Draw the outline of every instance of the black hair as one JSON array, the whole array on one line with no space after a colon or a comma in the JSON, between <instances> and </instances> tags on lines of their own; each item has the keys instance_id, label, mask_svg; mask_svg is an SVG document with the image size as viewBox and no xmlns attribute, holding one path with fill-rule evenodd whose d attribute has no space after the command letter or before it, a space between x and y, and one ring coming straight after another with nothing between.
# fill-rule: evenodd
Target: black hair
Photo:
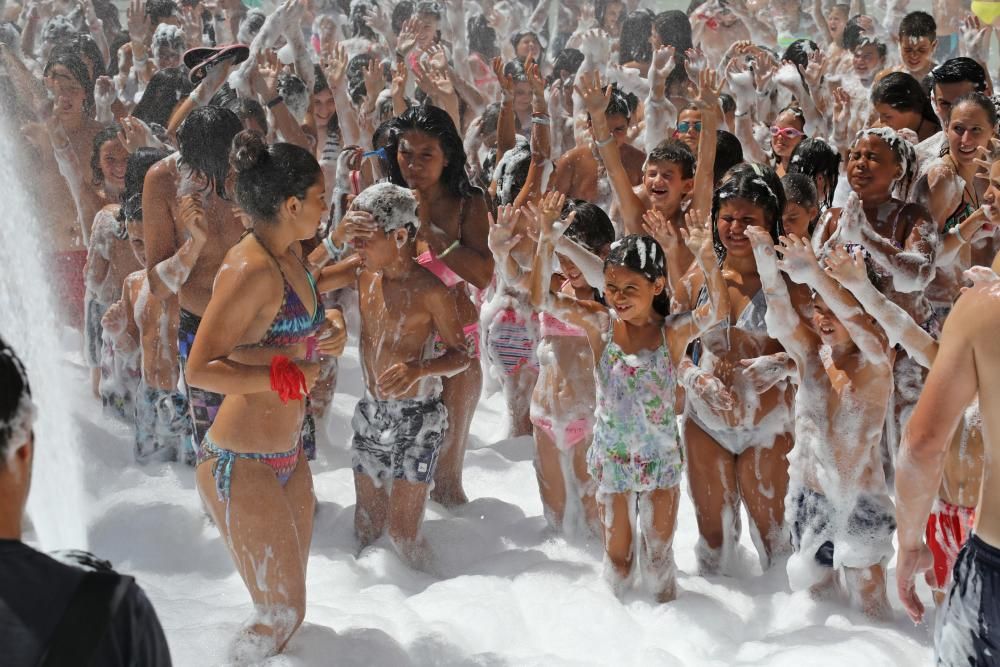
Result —
<instances>
[{"instance_id":1,"label":"black hair","mask_svg":"<svg viewBox=\"0 0 1000 667\"><path fill-rule=\"evenodd\" d=\"M6 466L8 459L8 449L13 445L21 446L21 442L16 443L10 442L15 434L15 427L19 429L27 426L20 421L25 418L31 419L31 414L22 414L22 406L31 400L31 391L26 369L14 351L3 338L0 338L0 397L0 467Z\"/></svg>"},{"instance_id":2,"label":"black hair","mask_svg":"<svg viewBox=\"0 0 1000 667\"><path fill-rule=\"evenodd\" d=\"M652 237L633 234L628 235L613 243L609 254L604 263L605 271L610 266L622 267L640 274L651 283L660 278L666 279L667 274L664 251ZM664 290L653 298L653 308L660 315L666 317L669 313L669 299L666 284Z\"/></svg>"},{"instance_id":3,"label":"black hair","mask_svg":"<svg viewBox=\"0 0 1000 667\"><path fill-rule=\"evenodd\" d=\"M985 92L987 88L987 81L985 69L974 59L966 57L958 57L949 59L932 69L930 75L935 85L968 82L973 83L977 92Z\"/></svg>"},{"instance_id":4,"label":"black hair","mask_svg":"<svg viewBox=\"0 0 1000 667\"><path fill-rule=\"evenodd\" d=\"M234 137L243 130L242 122L232 110L216 106L208 105L192 110L179 127L176 134L181 163L188 167L197 175L205 177L208 181L208 187L213 187L219 197L226 199L225 182L230 169L229 158L230 148Z\"/></svg>"},{"instance_id":5,"label":"black hair","mask_svg":"<svg viewBox=\"0 0 1000 667\"><path fill-rule=\"evenodd\" d=\"M689 179L694 177L696 161L696 157L687 145L676 139L670 138L659 143L647 156L646 163L663 162L675 164L681 168L682 178Z\"/></svg>"},{"instance_id":6,"label":"black hair","mask_svg":"<svg viewBox=\"0 0 1000 667\"><path fill-rule=\"evenodd\" d=\"M615 229L608 215L601 207L581 199L568 199L565 203L561 216L564 221L570 214L575 212L575 218L565 232L565 236L575 241L594 254L598 254L601 249L613 243L615 239Z\"/></svg>"},{"instance_id":7,"label":"black hair","mask_svg":"<svg viewBox=\"0 0 1000 667\"><path fill-rule=\"evenodd\" d=\"M853 54L859 48L870 44L876 46L880 57L885 58L887 51L886 45L880 41L873 35L868 34L860 24L861 15L857 15L848 20L845 26L843 34L843 47Z\"/></svg>"},{"instance_id":8,"label":"black hair","mask_svg":"<svg viewBox=\"0 0 1000 667\"><path fill-rule=\"evenodd\" d=\"M497 131L501 107L500 103L494 102L487 106L483 111L481 115L480 128L480 135L486 135L491 134Z\"/></svg>"},{"instance_id":9,"label":"black hair","mask_svg":"<svg viewBox=\"0 0 1000 667\"><path fill-rule=\"evenodd\" d=\"M510 76L514 82L522 82L527 81L527 75L525 67L525 61L518 57L517 57L505 63L503 71L506 76Z\"/></svg>"},{"instance_id":10,"label":"black hair","mask_svg":"<svg viewBox=\"0 0 1000 667\"><path fill-rule=\"evenodd\" d=\"M521 136L516 136L516 144L498 159L495 170L496 190L496 205L512 204L523 188L526 182L531 162L531 151L527 140Z\"/></svg>"},{"instance_id":11,"label":"black hair","mask_svg":"<svg viewBox=\"0 0 1000 667\"><path fill-rule=\"evenodd\" d=\"M584 58L582 52L574 48L568 47L561 50L557 55L552 65L552 73L548 78L548 83L551 83L558 78L561 70L565 70L575 76L583 62Z\"/></svg>"},{"instance_id":12,"label":"black hair","mask_svg":"<svg viewBox=\"0 0 1000 667\"><path fill-rule=\"evenodd\" d=\"M670 10L659 13L654 17L653 26L662 44L675 47L675 68L668 77L666 85L668 91L673 87L687 81L686 60L685 52L693 47L693 37L689 16L683 12L678 10Z\"/></svg>"},{"instance_id":13,"label":"black hair","mask_svg":"<svg viewBox=\"0 0 1000 667\"><path fill-rule=\"evenodd\" d=\"M94 81L90 79L88 70L82 59L76 54L64 51L60 53L53 53L44 68L43 75L48 77L51 70L57 66L65 67L83 89L85 95L84 102L84 111L89 115L94 110Z\"/></svg>"},{"instance_id":14,"label":"black hair","mask_svg":"<svg viewBox=\"0 0 1000 667\"><path fill-rule=\"evenodd\" d=\"M542 45L542 41L539 35L533 31L520 31L514 33L510 38L510 43L516 52L517 47L521 40L526 37L531 37L538 44L540 52L539 58L540 60L545 50Z\"/></svg>"},{"instance_id":15,"label":"black hair","mask_svg":"<svg viewBox=\"0 0 1000 667\"><path fill-rule=\"evenodd\" d=\"M998 110L993 100L982 93L976 92L971 92L960 97L954 102L952 107L953 111L961 104L967 103L976 105L986 113L991 127L995 133L998 121Z\"/></svg>"},{"instance_id":16,"label":"black hair","mask_svg":"<svg viewBox=\"0 0 1000 667\"><path fill-rule=\"evenodd\" d=\"M810 178L815 182L818 176L823 176L827 189L823 204L827 207L832 206L833 195L839 178L841 155L828 143L822 139L809 137L803 139L796 147L792 154L786 169L786 174L802 174Z\"/></svg>"},{"instance_id":17,"label":"black hair","mask_svg":"<svg viewBox=\"0 0 1000 667\"><path fill-rule=\"evenodd\" d=\"M355 56L349 60L345 74L347 81L349 94L354 104L360 106L368 92L366 88L364 73L366 69L375 59L384 81L387 74L385 66L368 53L362 53ZM373 99L373 103L377 100Z\"/></svg>"},{"instance_id":18,"label":"black hair","mask_svg":"<svg viewBox=\"0 0 1000 667\"><path fill-rule=\"evenodd\" d=\"M397 156L400 138L406 131L418 131L438 140L446 161L440 180L449 193L455 197L466 198L482 193L472 185L466 172L467 157L464 150L463 141L449 114L438 107L430 105L409 108L394 119L394 123L386 149L391 182L407 187L406 182L399 167Z\"/></svg>"},{"instance_id":19,"label":"black hair","mask_svg":"<svg viewBox=\"0 0 1000 667\"><path fill-rule=\"evenodd\" d=\"M596 0L595 5L595 17L599 28L603 29L604 19L609 6L615 4L620 4L625 5L624 0ZM622 20L623 14L619 14L619 20Z\"/></svg>"},{"instance_id":20,"label":"black hair","mask_svg":"<svg viewBox=\"0 0 1000 667\"><path fill-rule=\"evenodd\" d=\"M106 68L106 75L112 77L116 76L119 72L118 54L122 47L132 40L127 31L119 31L112 36L109 42L109 52L111 56Z\"/></svg>"},{"instance_id":21,"label":"black hair","mask_svg":"<svg viewBox=\"0 0 1000 667\"><path fill-rule=\"evenodd\" d=\"M365 20L366 13L370 9L379 7L376 0L363 0L359 1L355 0L349 7L349 20L351 27L351 37L359 37L373 42L377 42L379 38L372 28L368 26Z\"/></svg>"},{"instance_id":22,"label":"black hair","mask_svg":"<svg viewBox=\"0 0 1000 667\"><path fill-rule=\"evenodd\" d=\"M173 0L147 0L146 5L146 15L149 16L151 25L153 29L160 23L163 18L169 18L174 16L178 11L178 4Z\"/></svg>"},{"instance_id":23,"label":"black hair","mask_svg":"<svg viewBox=\"0 0 1000 667\"><path fill-rule=\"evenodd\" d=\"M93 5L95 13L102 22L102 29L107 34L114 34L121 31L121 26L119 10L111 0L93 0ZM113 49L112 54L117 53Z\"/></svg>"},{"instance_id":24,"label":"black hair","mask_svg":"<svg viewBox=\"0 0 1000 667\"><path fill-rule=\"evenodd\" d=\"M932 42L937 39L937 26L934 18L929 14L923 11L914 11L905 15L902 19L899 25L898 35L901 43L904 37L913 37L915 38L926 37Z\"/></svg>"},{"instance_id":25,"label":"black hair","mask_svg":"<svg viewBox=\"0 0 1000 667\"><path fill-rule=\"evenodd\" d=\"M781 181L786 200L786 205L793 203L805 208L814 207L818 208L818 195L814 181L804 174L786 174ZM788 235L782 218L778 223L778 235ZM818 215L813 219L809 221L808 231L811 237Z\"/></svg>"},{"instance_id":26,"label":"black hair","mask_svg":"<svg viewBox=\"0 0 1000 667\"><path fill-rule=\"evenodd\" d=\"M804 69L808 66L810 54L820 50L818 46L813 40L804 38L793 41L786 49L781 59L783 61L787 60Z\"/></svg>"},{"instance_id":27,"label":"black hair","mask_svg":"<svg viewBox=\"0 0 1000 667\"><path fill-rule=\"evenodd\" d=\"M477 14L470 17L467 22L467 30L469 51L479 54L488 61L501 54L497 43L497 35L495 29L489 24L489 20L483 14Z\"/></svg>"},{"instance_id":28,"label":"black hair","mask_svg":"<svg viewBox=\"0 0 1000 667\"><path fill-rule=\"evenodd\" d=\"M871 92L871 105L885 104L898 111L912 111L919 112L923 119L939 130L940 122L922 85L910 74L903 72L890 72L874 83Z\"/></svg>"},{"instance_id":29,"label":"black hair","mask_svg":"<svg viewBox=\"0 0 1000 667\"><path fill-rule=\"evenodd\" d=\"M611 97L604 114L609 118L614 115L619 115L624 116L627 120L631 118L633 114L638 107L639 100L635 94L623 91L616 83L611 83ZM588 112L588 120L590 120L590 116Z\"/></svg>"},{"instance_id":30,"label":"black hair","mask_svg":"<svg viewBox=\"0 0 1000 667\"><path fill-rule=\"evenodd\" d=\"M158 71L151 77L141 98L133 110L131 115L142 120L148 124L153 123L166 126L173 111L180 102L191 93L194 87L189 80L187 75L179 68L167 68Z\"/></svg>"},{"instance_id":31,"label":"black hair","mask_svg":"<svg viewBox=\"0 0 1000 667\"><path fill-rule=\"evenodd\" d=\"M715 160L713 171L713 184L719 184L725 173L735 166L743 162L744 156L741 143L737 137L728 131L722 130L717 130L717 144Z\"/></svg>"},{"instance_id":32,"label":"black hair","mask_svg":"<svg viewBox=\"0 0 1000 667\"><path fill-rule=\"evenodd\" d=\"M648 10L638 10L629 13L624 20L619 41L619 64L624 65L630 62L652 62L652 48L650 42L653 24L653 14Z\"/></svg>"},{"instance_id":33,"label":"black hair","mask_svg":"<svg viewBox=\"0 0 1000 667\"><path fill-rule=\"evenodd\" d=\"M394 34L398 35L406 21L414 14L415 4L410 0L402 0L393 8L390 19L391 24L391 28Z\"/></svg>"},{"instance_id":34,"label":"black hair","mask_svg":"<svg viewBox=\"0 0 1000 667\"><path fill-rule=\"evenodd\" d=\"M897 163L901 168L901 176L893 183L890 194L897 199L905 201L908 197L911 189L916 178L919 167L915 150L912 144L901 137L892 129L888 127L863 128L856 135L851 145L851 148L866 136L875 136L884 142L893 154Z\"/></svg>"},{"instance_id":35,"label":"black hair","mask_svg":"<svg viewBox=\"0 0 1000 667\"><path fill-rule=\"evenodd\" d=\"M713 242L717 256L720 262L725 259L726 251L718 231L718 222L721 205L728 199L741 199L761 208L769 232L774 242L778 241L778 229L786 202L781 180L770 166L756 163L743 163L731 169L725 177L722 184L714 191L711 210Z\"/></svg>"},{"instance_id":36,"label":"black hair","mask_svg":"<svg viewBox=\"0 0 1000 667\"><path fill-rule=\"evenodd\" d=\"M282 204L291 197L305 199L308 189L315 185L322 172L319 164L310 151L295 145L281 142L268 146L263 136L256 132L246 130L239 133L232 142L230 160L236 173L235 191L237 203L256 222L273 222Z\"/></svg>"},{"instance_id":37,"label":"black hair","mask_svg":"<svg viewBox=\"0 0 1000 667\"><path fill-rule=\"evenodd\" d=\"M124 187L120 196L121 205L117 219L121 223L131 220L142 220L142 207L141 203L145 177L150 168L155 164L169 155L168 151L158 148L143 147L138 149L128 157L125 170Z\"/></svg>"},{"instance_id":38,"label":"black hair","mask_svg":"<svg viewBox=\"0 0 1000 667\"><path fill-rule=\"evenodd\" d=\"M112 125L102 128L94 137L90 162L93 180L93 185L98 186L104 184L104 176L100 166L100 150L103 145L110 141L118 141L118 134L122 128L116 122Z\"/></svg>"},{"instance_id":39,"label":"black hair","mask_svg":"<svg viewBox=\"0 0 1000 667\"><path fill-rule=\"evenodd\" d=\"M736 105L734 97L727 93L721 93L719 96L720 104L723 114L727 114L736 111Z\"/></svg>"},{"instance_id":40,"label":"black hair","mask_svg":"<svg viewBox=\"0 0 1000 667\"><path fill-rule=\"evenodd\" d=\"M54 56L61 53L68 53L84 59L93 63L93 77L94 82L98 77L106 75L107 71L106 63L98 45L92 36L88 34L78 33L71 37L61 41L53 47L50 53L50 59Z\"/></svg>"},{"instance_id":41,"label":"black hair","mask_svg":"<svg viewBox=\"0 0 1000 667\"><path fill-rule=\"evenodd\" d=\"M330 89L329 85L320 65L316 64L314 67L314 84L312 94L315 95Z\"/></svg>"},{"instance_id":42,"label":"black hair","mask_svg":"<svg viewBox=\"0 0 1000 667\"><path fill-rule=\"evenodd\" d=\"M267 114L262 105L255 99L251 98L239 97L234 104L231 109L242 122L248 119L253 120L266 132L268 128Z\"/></svg>"}]
</instances>

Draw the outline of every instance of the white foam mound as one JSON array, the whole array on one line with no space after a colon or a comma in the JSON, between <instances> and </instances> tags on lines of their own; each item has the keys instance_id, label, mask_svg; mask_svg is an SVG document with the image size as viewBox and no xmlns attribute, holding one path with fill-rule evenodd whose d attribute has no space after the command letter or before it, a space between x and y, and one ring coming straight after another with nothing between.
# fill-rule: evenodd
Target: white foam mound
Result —
<instances>
[{"instance_id":1,"label":"white foam mound","mask_svg":"<svg viewBox=\"0 0 1000 667\"><path fill-rule=\"evenodd\" d=\"M597 541L573 543L547 530L537 489L529 438L495 442L495 434L505 432L502 396L484 399L476 416L465 469L466 489L473 502L452 512L430 502L424 527L443 577L433 577L406 567L385 539L356 556L352 522L355 499L348 446L350 417L362 386L356 348L349 348L342 362L337 394L313 470L318 504L307 585L309 598L306 620L283 654L261 663L270 666L531 665L789 665L929 665L932 659L928 626L913 627L895 601L894 567L890 567L890 595L896 611L893 623L874 624L839 601L815 602L804 592L791 593L782 561L762 576L755 562L741 578L696 576L697 525L685 485L674 544L680 597L662 606L641 590L630 591L620 603L601 577L602 549ZM87 445L86 487L95 498L89 530L90 548L139 580L154 603L166 631L176 666L226 665L227 652L254 608L214 526L205 519L190 469L180 464L153 464L142 469L133 462L130 436L121 426L96 415L81 368L69 368L66 384L80 388L73 412ZM742 544L754 550L745 531Z\"/></svg>"}]
</instances>

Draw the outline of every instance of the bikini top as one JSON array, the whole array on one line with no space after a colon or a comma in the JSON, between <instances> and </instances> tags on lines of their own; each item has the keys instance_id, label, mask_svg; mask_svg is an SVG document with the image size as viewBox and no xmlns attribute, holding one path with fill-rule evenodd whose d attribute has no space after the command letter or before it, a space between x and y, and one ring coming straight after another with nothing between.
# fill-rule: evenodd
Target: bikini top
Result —
<instances>
[{"instance_id":1,"label":"bikini top","mask_svg":"<svg viewBox=\"0 0 1000 667\"><path fill-rule=\"evenodd\" d=\"M725 333L728 348L728 329L734 328L754 336L769 336L765 320L767 309L766 299L762 289L757 291L743 309L735 322L731 324L728 316L721 322L704 334L703 338L720 331ZM708 299L706 286L701 286L695 308L707 303Z\"/></svg>"},{"instance_id":2,"label":"bikini top","mask_svg":"<svg viewBox=\"0 0 1000 667\"><path fill-rule=\"evenodd\" d=\"M321 307L315 279L300 258L296 255L307 276L315 304L315 312L311 314L286 277L277 259L263 243L258 242L273 259L283 279L283 294L282 303L268 330L259 342L241 347L290 347L304 342L315 335L325 320L325 310Z\"/></svg>"},{"instance_id":3,"label":"bikini top","mask_svg":"<svg viewBox=\"0 0 1000 667\"><path fill-rule=\"evenodd\" d=\"M556 337L560 336L571 337L586 337L585 331L578 326L566 323L554 316L542 311L539 332L541 337ZM569 281L567 281L560 287L560 291L565 288Z\"/></svg>"},{"instance_id":4,"label":"bikini top","mask_svg":"<svg viewBox=\"0 0 1000 667\"><path fill-rule=\"evenodd\" d=\"M416 260L419 264L432 273L447 287L453 287L465 281L441 260L430 250L429 250L417 256Z\"/></svg>"}]
</instances>

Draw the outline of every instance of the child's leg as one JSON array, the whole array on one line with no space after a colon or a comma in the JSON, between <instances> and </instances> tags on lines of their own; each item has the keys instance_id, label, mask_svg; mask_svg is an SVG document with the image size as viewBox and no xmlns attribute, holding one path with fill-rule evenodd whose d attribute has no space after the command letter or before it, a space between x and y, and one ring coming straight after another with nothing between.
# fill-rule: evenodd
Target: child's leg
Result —
<instances>
[{"instance_id":1,"label":"child's leg","mask_svg":"<svg viewBox=\"0 0 1000 667\"><path fill-rule=\"evenodd\" d=\"M722 550L728 540L737 541L740 531L739 496L735 456L720 445L689 417L685 422L685 444L687 456L687 470L692 501L695 507L698 526L701 538L696 548L699 566L703 573L716 572L721 564Z\"/></svg>"},{"instance_id":2,"label":"child's leg","mask_svg":"<svg viewBox=\"0 0 1000 667\"><path fill-rule=\"evenodd\" d=\"M368 474L356 471L354 475L357 503L356 501L354 521L355 533L359 542L359 546L362 550L379 538L384 533L389 507L389 497L385 486L376 486L375 482Z\"/></svg>"},{"instance_id":3,"label":"child's leg","mask_svg":"<svg viewBox=\"0 0 1000 667\"><path fill-rule=\"evenodd\" d=\"M870 567L861 569L845 568L847 584L852 601L858 601L862 610L866 616L878 620L888 620L892 614L886 591L885 571L882 565L878 564Z\"/></svg>"},{"instance_id":4,"label":"child's leg","mask_svg":"<svg viewBox=\"0 0 1000 667\"><path fill-rule=\"evenodd\" d=\"M535 469L545 516L549 524L556 529L561 529L565 512L567 499L567 484L563 477L559 451L552 437L551 430L535 425L533 429L536 448ZM584 460L584 471L586 464Z\"/></svg>"},{"instance_id":5,"label":"child's leg","mask_svg":"<svg viewBox=\"0 0 1000 667\"><path fill-rule=\"evenodd\" d=\"M389 497L388 532L393 543L402 557L415 569L426 570L432 565L432 553L420 531L423 519L428 490L428 483L412 482L397 478L393 482Z\"/></svg>"},{"instance_id":6,"label":"child's leg","mask_svg":"<svg viewBox=\"0 0 1000 667\"><path fill-rule=\"evenodd\" d=\"M434 477L434 485L431 495L432 499L448 508L468 502L462 483L462 474L469 431L473 417L481 395L483 378L481 364L475 359L466 370L456 376L443 379L442 400L448 412L449 425L445 434Z\"/></svg>"},{"instance_id":7,"label":"child's leg","mask_svg":"<svg viewBox=\"0 0 1000 667\"><path fill-rule=\"evenodd\" d=\"M676 599L676 568L673 557L672 544L679 502L679 487L675 486L668 489L658 489L641 495L639 502L639 518L642 535L642 547L643 577L660 602L668 602Z\"/></svg>"},{"instance_id":8,"label":"child's leg","mask_svg":"<svg viewBox=\"0 0 1000 667\"><path fill-rule=\"evenodd\" d=\"M604 541L607 561L605 575L609 578L613 588L620 594L624 583L632 573L634 559L632 546L634 526L633 522L635 493L602 493L598 500L599 511L604 530Z\"/></svg>"},{"instance_id":9,"label":"child's leg","mask_svg":"<svg viewBox=\"0 0 1000 667\"><path fill-rule=\"evenodd\" d=\"M789 480L787 454L792 450L793 442L791 434L784 434L776 437L771 447L750 447L737 457L736 466L741 495L760 540L758 548L762 546L764 551L761 555L762 564L767 568L773 556L786 552L790 549L789 537L784 528L785 507L784 502Z\"/></svg>"},{"instance_id":10,"label":"child's leg","mask_svg":"<svg viewBox=\"0 0 1000 667\"><path fill-rule=\"evenodd\" d=\"M571 453L576 480L576 490L580 495L585 514L586 522L592 534L601 535L601 521L598 511L598 504L595 496L597 489L597 484L588 471L586 456L592 438L588 437L573 447Z\"/></svg>"},{"instance_id":11,"label":"child's leg","mask_svg":"<svg viewBox=\"0 0 1000 667\"><path fill-rule=\"evenodd\" d=\"M511 375L505 377L503 381L504 394L511 426L510 437L519 437L533 433L529 415L532 396L538 377L538 369L526 363Z\"/></svg>"}]
</instances>

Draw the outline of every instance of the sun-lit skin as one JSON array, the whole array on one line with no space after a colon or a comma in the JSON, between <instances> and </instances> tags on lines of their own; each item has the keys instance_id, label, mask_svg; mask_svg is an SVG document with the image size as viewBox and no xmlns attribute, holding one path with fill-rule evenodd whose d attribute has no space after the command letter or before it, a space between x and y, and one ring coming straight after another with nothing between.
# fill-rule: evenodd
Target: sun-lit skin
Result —
<instances>
[{"instance_id":1,"label":"sun-lit skin","mask_svg":"<svg viewBox=\"0 0 1000 667\"><path fill-rule=\"evenodd\" d=\"M752 245L744 232L749 226L763 227L767 226L763 211L761 207L743 199L733 198L727 200L720 205L717 227L719 237L727 252L727 258L749 258L753 256Z\"/></svg>"},{"instance_id":2,"label":"sun-lit skin","mask_svg":"<svg viewBox=\"0 0 1000 667\"><path fill-rule=\"evenodd\" d=\"M962 81L964 82L946 83L938 83L934 85L932 98L934 106L943 127L947 126L949 122L953 106L956 100L965 95L975 91L975 86L972 82Z\"/></svg>"},{"instance_id":3,"label":"sun-lit skin","mask_svg":"<svg viewBox=\"0 0 1000 667\"><path fill-rule=\"evenodd\" d=\"M802 237L809 237L809 225L818 215L818 208L814 205L807 207L797 203L789 201L786 204L782 217L782 226L785 235L792 234Z\"/></svg>"},{"instance_id":4,"label":"sun-lit skin","mask_svg":"<svg viewBox=\"0 0 1000 667\"><path fill-rule=\"evenodd\" d=\"M666 281L662 276L651 282L642 274L626 267L612 265L605 268L605 300L616 312L619 318L627 323L639 326L647 325L654 318L653 299L665 289Z\"/></svg>"},{"instance_id":5,"label":"sun-lit skin","mask_svg":"<svg viewBox=\"0 0 1000 667\"><path fill-rule=\"evenodd\" d=\"M875 44L868 43L856 48L853 54L853 66L855 74L862 80L868 80L883 67L884 60L879 54L879 50Z\"/></svg>"},{"instance_id":6,"label":"sun-lit skin","mask_svg":"<svg viewBox=\"0 0 1000 667\"><path fill-rule=\"evenodd\" d=\"M771 136L771 147L773 152L783 163L787 163L795 149L803 139L804 135L788 138L784 132ZM771 126L780 130L791 128L801 133L804 129L804 122L801 116L790 110L786 110L779 114Z\"/></svg>"},{"instance_id":7,"label":"sun-lit skin","mask_svg":"<svg viewBox=\"0 0 1000 667\"><path fill-rule=\"evenodd\" d=\"M854 344L849 333L839 320L830 310L820 295L813 295L812 308L813 313L811 323L811 327L820 337L823 343L835 349L845 348Z\"/></svg>"},{"instance_id":8,"label":"sun-lit skin","mask_svg":"<svg viewBox=\"0 0 1000 667\"><path fill-rule=\"evenodd\" d=\"M947 138L951 155L959 164L970 164L976 159L979 147L988 147L990 139L994 136L989 125L989 119L985 111L975 103L964 103L955 108L952 112L948 126Z\"/></svg>"},{"instance_id":9,"label":"sun-lit skin","mask_svg":"<svg viewBox=\"0 0 1000 667\"><path fill-rule=\"evenodd\" d=\"M867 208L872 208L878 204L888 200L893 182L901 175L901 166L897 164L895 155L886 143L877 135L865 134L853 145L849 153L846 170L849 184Z\"/></svg>"},{"instance_id":10,"label":"sun-lit skin","mask_svg":"<svg viewBox=\"0 0 1000 667\"><path fill-rule=\"evenodd\" d=\"M693 109L690 108L682 110L678 117L678 128L674 136L688 146L693 153L697 154L698 146L701 132L700 127L702 120L702 113L700 109ZM681 123L687 123L687 129L683 132L680 131Z\"/></svg>"},{"instance_id":11,"label":"sun-lit skin","mask_svg":"<svg viewBox=\"0 0 1000 667\"><path fill-rule=\"evenodd\" d=\"M900 51L904 68L918 80L927 74L932 67L934 54L937 47L937 40L933 41L926 36L917 37L900 35Z\"/></svg>"},{"instance_id":12,"label":"sun-lit skin","mask_svg":"<svg viewBox=\"0 0 1000 667\"><path fill-rule=\"evenodd\" d=\"M400 141L397 154L399 167L406 182L412 188L423 191L434 187L438 182L447 163L438 139L419 131L413 130L405 133Z\"/></svg>"},{"instance_id":13,"label":"sun-lit skin","mask_svg":"<svg viewBox=\"0 0 1000 667\"><path fill-rule=\"evenodd\" d=\"M678 210L683 199L691 189L694 179L684 179L682 169L679 165L669 162L653 162L646 165L643 176L643 185L650 202L650 206L666 213L673 214Z\"/></svg>"}]
</instances>

